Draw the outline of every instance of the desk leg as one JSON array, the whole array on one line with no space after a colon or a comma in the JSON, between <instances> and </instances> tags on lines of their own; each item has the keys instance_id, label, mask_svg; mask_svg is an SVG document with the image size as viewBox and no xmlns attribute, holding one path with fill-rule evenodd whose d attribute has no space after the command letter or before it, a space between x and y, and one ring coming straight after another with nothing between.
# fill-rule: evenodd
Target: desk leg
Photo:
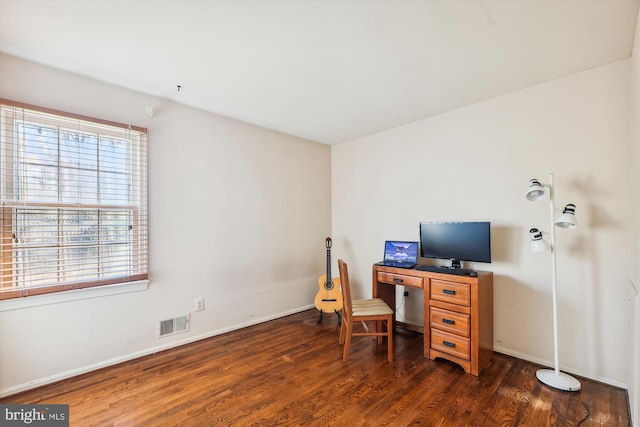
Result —
<instances>
[{"instance_id":1,"label":"desk leg","mask_svg":"<svg viewBox=\"0 0 640 427\"><path fill-rule=\"evenodd\" d=\"M425 358L430 359L430 293L430 279L426 278L423 280L424 302L423 315L423 319L424 324L423 329L423 353Z\"/></svg>"}]
</instances>

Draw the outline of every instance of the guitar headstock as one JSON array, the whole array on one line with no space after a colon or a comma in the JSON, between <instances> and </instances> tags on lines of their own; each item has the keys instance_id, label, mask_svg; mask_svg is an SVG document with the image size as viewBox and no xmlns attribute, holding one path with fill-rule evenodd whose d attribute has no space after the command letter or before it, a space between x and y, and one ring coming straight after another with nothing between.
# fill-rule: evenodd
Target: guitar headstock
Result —
<instances>
[{"instance_id":1,"label":"guitar headstock","mask_svg":"<svg viewBox=\"0 0 640 427\"><path fill-rule=\"evenodd\" d=\"M327 237L325 241L326 247L328 249L330 249L332 245L332 239L329 237Z\"/></svg>"}]
</instances>

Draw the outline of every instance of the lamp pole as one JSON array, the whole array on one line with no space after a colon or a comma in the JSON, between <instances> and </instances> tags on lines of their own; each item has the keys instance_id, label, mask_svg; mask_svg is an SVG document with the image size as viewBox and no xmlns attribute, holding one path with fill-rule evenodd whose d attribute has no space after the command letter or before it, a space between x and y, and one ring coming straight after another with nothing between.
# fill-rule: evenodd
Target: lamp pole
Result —
<instances>
[{"instance_id":1,"label":"lamp pole","mask_svg":"<svg viewBox=\"0 0 640 427\"><path fill-rule=\"evenodd\" d=\"M548 187L549 191L550 207L550 235L552 279L552 300L553 322L554 356L554 370L545 369L541 369L536 372L537 378L542 382L552 387L563 390L570 391L576 391L580 390L581 386L580 382L570 375L560 372L559 365L558 337L557 300L557 279L556 256L555 222L554 219L555 214L554 187L554 176L550 173Z\"/></svg>"},{"instance_id":2,"label":"lamp pole","mask_svg":"<svg viewBox=\"0 0 640 427\"><path fill-rule=\"evenodd\" d=\"M555 374L560 375L559 366L558 337L557 301L557 278L556 255L555 222L554 221L555 211L554 178L553 172L549 176L549 187L550 209L550 229L551 249L552 289L552 300L553 322L554 348L554 358Z\"/></svg>"}]
</instances>

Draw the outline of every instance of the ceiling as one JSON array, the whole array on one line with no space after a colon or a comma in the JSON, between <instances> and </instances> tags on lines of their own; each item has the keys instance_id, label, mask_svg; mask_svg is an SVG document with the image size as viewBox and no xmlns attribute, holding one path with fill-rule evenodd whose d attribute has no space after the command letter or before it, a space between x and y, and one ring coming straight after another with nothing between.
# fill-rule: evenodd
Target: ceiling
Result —
<instances>
[{"instance_id":1,"label":"ceiling","mask_svg":"<svg viewBox=\"0 0 640 427\"><path fill-rule=\"evenodd\" d=\"M278 131L327 144L347 141L630 56L640 0L216 0L0 0L0 51L48 65Z\"/></svg>"}]
</instances>

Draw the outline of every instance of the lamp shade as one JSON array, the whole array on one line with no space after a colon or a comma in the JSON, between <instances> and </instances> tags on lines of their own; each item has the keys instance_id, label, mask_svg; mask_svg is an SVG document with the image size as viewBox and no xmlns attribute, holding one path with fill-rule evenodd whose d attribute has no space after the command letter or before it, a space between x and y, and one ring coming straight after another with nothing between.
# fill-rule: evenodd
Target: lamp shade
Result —
<instances>
[{"instance_id":1,"label":"lamp shade","mask_svg":"<svg viewBox=\"0 0 640 427\"><path fill-rule=\"evenodd\" d=\"M574 204L570 203L565 206L561 215L555 220L555 224L561 228L572 229L576 228L577 224L575 213L576 208Z\"/></svg>"},{"instance_id":2,"label":"lamp shade","mask_svg":"<svg viewBox=\"0 0 640 427\"><path fill-rule=\"evenodd\" d=\"M529 182L529 186L526 194L526 198L531 201L536 201L540 200L544 197L545 191L543 187L540 182L536 179L531 179Z\"/></svg>"},{"instance_id":3,"label":"lamp shade","mask_svg":"<svg viewBox=\"0 0 640 427\"><path fill-rule=\"evenodd\" d=\"M542 237L542 232L535 228L531 228L529 232L531 237L531 251L537 253L544 252L550 249L549 243L545 241Z\"/></svg>"}]
</instances>

